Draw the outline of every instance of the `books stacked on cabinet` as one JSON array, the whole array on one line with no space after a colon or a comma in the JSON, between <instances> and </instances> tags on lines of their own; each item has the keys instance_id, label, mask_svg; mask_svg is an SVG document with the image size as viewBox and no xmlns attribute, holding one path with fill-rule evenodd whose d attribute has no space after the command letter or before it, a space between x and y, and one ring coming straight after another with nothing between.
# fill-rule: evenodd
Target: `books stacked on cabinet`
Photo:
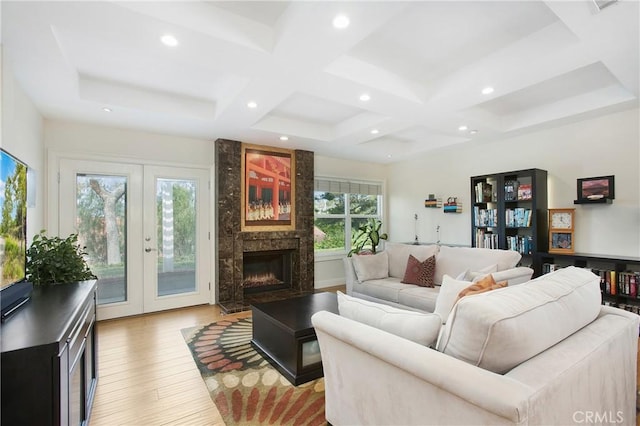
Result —
<instances>
[{"instance_id":1,"label":"books stacked on cabinet","mask_svg":"<svg viewBox=\"0 0 640 426\"><path fill-rule=\"evenodd\" d=\"M530 236L507 236L507 247L509 250L513 250L525 255L531 255L533 246L533 238Z\"/></svg>"},{"instance_id":2,"label":"books stacked on cabinet","mask_svg":"<svg viewBox=\"0 0 640 426\"><path fill-rule=\"evenodd\" d=\"M505 223L507 227L531 227L531 210L522 208L516 208L514 209L505 209Z\"/></svg>"},{"instance_id":3,"label":"books stacked on cabinet","mask_svg":"<svg viewBox=\"0 0 640 426\"><path fill-rule=\"evenodd\" d=\"M475 202L480 203L494 202L493 191L493 185L489 183L485 182L478 182L475 187Z\"/></svg>"},{"instance_id":4,"label":"books stacked on cabinet","mask_svg":"<svg viewBox=\"0 0 640 426\"><path fill-rule=\"evenodd\" d=\"M475 237L475 247L482 248L486 248L495 249L499 248L498 241L498 235L486 230L482 229L477 229Z\"/></svg>"},{"instance_id":5,"label":"books stacked on cabinet","mask_svg":"<svg viewBox=\"0 0 640 426\"><path fill-rule=\"evenodd\" d=\"M497 226L497 209L483 209L477 206L474 206L474 216L475 226L480 227L493 227Z\"/></svg>"}]
</instances>

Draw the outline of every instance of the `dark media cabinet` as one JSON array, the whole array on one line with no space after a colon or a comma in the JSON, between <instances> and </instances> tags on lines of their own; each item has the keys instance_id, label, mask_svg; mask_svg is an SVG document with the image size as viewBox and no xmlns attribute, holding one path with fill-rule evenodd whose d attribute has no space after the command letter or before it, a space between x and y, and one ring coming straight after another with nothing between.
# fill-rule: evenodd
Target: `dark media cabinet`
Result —
<instances>
[{"instance_id":1,"label":"dark media cabinet","mask_svg":"<svg viewBox=\"0 0 640 426\"><path fill-rule=\"evenodd\" d=\"M10 316L1 326L1 423L8 425L81 425L87 423L97 382L96 299L96 280L50 286L35 287L30 301Z\"/></svg>"}]
</instances>

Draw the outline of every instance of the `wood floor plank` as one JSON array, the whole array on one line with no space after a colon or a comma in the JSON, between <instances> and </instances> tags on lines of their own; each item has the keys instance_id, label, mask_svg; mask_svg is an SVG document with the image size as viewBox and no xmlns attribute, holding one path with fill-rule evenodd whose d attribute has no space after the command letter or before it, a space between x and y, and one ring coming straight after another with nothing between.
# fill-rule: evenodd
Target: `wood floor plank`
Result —
<instances>
[{"instance_id":1,"label":"wood floor plank","mask_svg":"<svg viewBox=\"0 0 640 426\"><path fill-rule=\"evenodd\" d=\"M225 425L212 401L180 331L185 328L205 325L226 318L241 318L250 316L250 311L231 315L223 315L218 306L199 306L189 308L99 322L97 327L98 345L98 363L99 379L90 420L90 426L139 425Z\"/></svg>"}]
</instances>

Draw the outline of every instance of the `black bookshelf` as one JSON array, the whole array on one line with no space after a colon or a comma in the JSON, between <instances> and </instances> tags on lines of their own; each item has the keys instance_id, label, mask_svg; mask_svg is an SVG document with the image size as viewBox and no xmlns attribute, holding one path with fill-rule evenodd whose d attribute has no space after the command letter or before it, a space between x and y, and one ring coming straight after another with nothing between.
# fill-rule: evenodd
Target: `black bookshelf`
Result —
<instances>
[{"instance_id":1,"label":"black bookshelf","mask_svg":"<svg viewBox=\"0 0 640 426\"><path fill-rule=\"evenodd\" d=\"M515 171L495 173L471 177L471 199L472 203L471 226L471 247L479 247L517 250L523 257L521 264L532 267L538 276L541 272L541 266L535 253L548 250L548 242L547 171L539 169L527 169Z\"/></svg>"}]
</instances>

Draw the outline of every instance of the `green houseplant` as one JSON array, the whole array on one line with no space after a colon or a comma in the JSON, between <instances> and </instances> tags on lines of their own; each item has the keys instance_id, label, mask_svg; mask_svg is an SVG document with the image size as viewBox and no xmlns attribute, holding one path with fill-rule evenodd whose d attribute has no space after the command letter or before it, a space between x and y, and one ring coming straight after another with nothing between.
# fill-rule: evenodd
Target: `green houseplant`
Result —
<instances>
[{"instance_id":1,"label":"green houseplant","mask_svg":"<svg viewBox=\"0 0 640 426\"><path fill-rule=\"evenodd\" d=\"M27 279L35 285L45 285L60 284L97 278L88 267L85 259L86 251L77 243L78 234L72 234L63 239L59 237L47 237L44 229L33 237L32 243L27 251L27 263L26 267Z\"/></svg>"},{"instance_id":2,"label":"green houseplant","mask_svg":"<svg viewBox=\"0 0 640 426\"><path fill-rule=\"evenodd\" d=\"M355 253L363 251L366 247L370 247L371 253L376 254L376 248L380 241L382 239L386 240L389 236L385 233L380 234L380 230L382 223L379 219L369 218L365 223L358 228L352 239L352 243L353 247L348 254L349 258Z\"/></svg>"}]
</instances>

